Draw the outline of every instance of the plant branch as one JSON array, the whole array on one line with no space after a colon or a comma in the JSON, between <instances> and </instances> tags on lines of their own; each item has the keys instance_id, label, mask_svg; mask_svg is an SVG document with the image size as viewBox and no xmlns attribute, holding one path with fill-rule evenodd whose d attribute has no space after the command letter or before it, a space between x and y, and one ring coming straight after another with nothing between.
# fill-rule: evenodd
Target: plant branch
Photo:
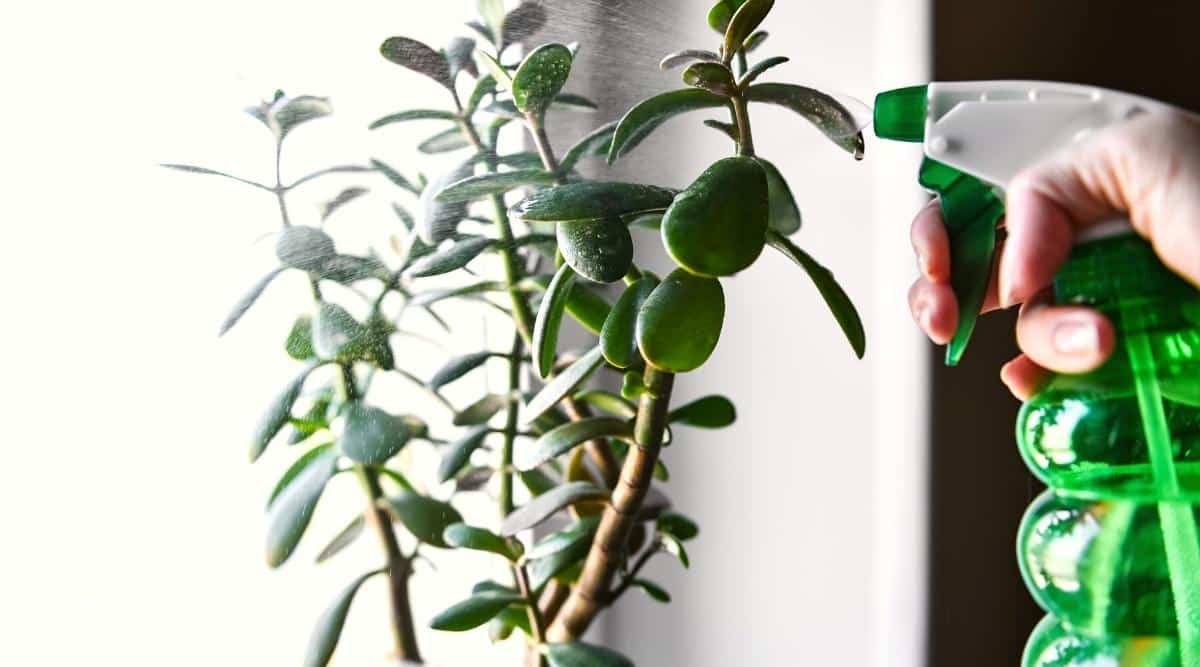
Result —
<instances>
[{"instance_id":1,"label":"plant branch","mask_svg":"<svg viewBox=\"0 0 1200 667\"><path fill-rule=\"evenodd\" d=\"M526 114L527 124L539 155L546 170L555 175L556 184L561 185L566 182L565 177L561 172L561 166L554 152L550 141L545 129L542 119L532 114Z\"/></svg>"},{"instance_id":2,"label":"plant branch","mask_svg":"<svg viewBox=\"0 0 1200 667\"><path fill-rule=\"evenodd\" d=\"M500 453L500 460L497 468L500 475L500 487L498 497L499 510L502 519L514 510L513 493L513 448L515 439L518 434L519 396L521 373L521 361L524 350L524 342L520 333L514 333L512 346L508 359L508 395L506 411L506 420L503 432L504 438Z\"/></svg>"},{"instance_id":3,"label":"plant branch","mask_svg":"<svg viewBox=\"0 0 1200 667\"><path fill-rule=\"evenodd\" d=\"M755 150L748 107L745 97L739 93L732 100L738 135L738 155L746 157L755 157Z\"/></svg>"},{"instance_id":4,"label":"plant branch","mask_svg":"<svg viewBox=\"0 0 1200 667\"><path fill-rule=\"evenodd\" d=\"M628 573L624 576L620 585L610 594L609 599L610 604L621 597L636 580L637 576L649 561L661 548L661 542L657 542L642 553Z\"/></svg>"},{"instance_id":5,"label":"plant branch","mask_svg":"<svg viewBox=\"0 0 1200 667\"><path fill-rule=\"evenodd\" d=\"M281 217L284 227L290 227L291 223L286 201L286 190L283 185L281 175L282 137L276 141L275 162L275 183L274 192L276 196Z\"/></svg>"},{"instance_id":6,"label":"plant branch","mask_svg":"<svg viewBox=\"0 0 1200 667\"><path fill-rule=\"evenodd\" d=\"M661 448L668 419L669 404L674 380L673 374L647 367L644 377L647 392L641 397L635 423L634 442L626 458L619 481L603 514L578 582L546 635L550 642L571 641L583 635L596 615L608 602L608 595L624 549L648 491Z\"/></svg>"}]
</instances>

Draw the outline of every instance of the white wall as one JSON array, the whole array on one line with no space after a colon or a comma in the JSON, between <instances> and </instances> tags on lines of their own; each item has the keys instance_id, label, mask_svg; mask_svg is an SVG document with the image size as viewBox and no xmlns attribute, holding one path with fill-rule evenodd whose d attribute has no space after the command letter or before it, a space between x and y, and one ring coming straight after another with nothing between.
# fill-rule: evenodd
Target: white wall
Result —
<instances>
[{"instance_id":1,"label":"white wall","mask_svg":"<svg viewBox=\"0 0 1200 667\"><path fill-rule=\"evenodd\" d=\"M434 3L348 1L337 3L215 0L203 4L120 0L114 3L48 2L31 4L0 27L0 54L7 64L0 126L8 256L0 263L7 304L0 342L9 353L1 396L10 458L0 479L0 514L7 541L0 573L0 662L8 664L296 665L315 615L348 579L379 561L369 540L335 564L310 566L315 539L279 573L262 565L262 502L288 457L276 455L253 467L244 463L247 427L294 367L277 349L289 316L306 299L298 285L277 285L232 336L218 342L214 328L246 285L270 265L270 244L251 241L275 228L274 204L256 192L162 171L157 161L195 162L262 179L269 177L268 137L238 110L276 88L332 96L338 113L289 139L292 175L335 161L354 162L380 150L400 163L413 135L369 136L366 122L435 92L377 58L381 38L417 29L435 43L450 33L469 0ZM653 570L677 598L647 621L647 602L625 604L611 631L646 665L867 664L871 644L915 652L920 521L900 509L919 512L922 384L916 339L903 320L903 292L909 270L903 230L914 200L905 151L871 144L868 163L854 163L782 111L767 111L757 121L761 147L789 176L809 220L798 240L834 269L865 312L871 344L867 364L856 363L814 291L794 268L773 256L729 286L730 326L710 367L681 383L681 399L719 388L739 403L740 425L720 435L691 435L670 453L677 504L705 524L686 578L665 560ZM919 79L923 60L923 13L886 0L854 0L836 4L780 3L770 27L794 62L777 71L780 78L824 82L868 100L877 88ZM371 586L355 605L337 664L379 665L386 642L383 590ZM708 130L673 128L663 134L695 149L659 181L684 183L722 150ZM355 489L337 487L319 510L312 534L329 533L358 505ZM429 654L487 656L485 637L426 634ZM360 203L336 223L364 239L377 233L387 202ZM467 590L426 576L416 591L426 615ZM683 46L662 39L628 47L644 54ZM433 355L413 347L414 370L426 371ZM319 188L296 208L307 216L327 189ZM473 334L445 342L453 350L478 344ZM475 564L449 561L449 579ZM693 26L704 3L690 0Z\"/></svg>"}]
</instances>

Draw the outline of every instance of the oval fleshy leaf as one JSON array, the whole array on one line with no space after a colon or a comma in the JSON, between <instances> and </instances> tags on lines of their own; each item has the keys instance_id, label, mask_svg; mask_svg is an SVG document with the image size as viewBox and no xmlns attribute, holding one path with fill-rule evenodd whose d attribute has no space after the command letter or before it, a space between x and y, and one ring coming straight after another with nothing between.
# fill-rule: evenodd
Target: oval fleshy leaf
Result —
<instances>
[{"instance_id":1,"label":"oval fleshy leaf","mask_svg":"<svg viewBox=\"0 0 1200 667\"><path fill-rule=\"evenodd\" d=\"M395 113L381 118L375 121L368 126L371 131L392 124L408 122L420 120L438 120L455 122L459 119L454 113L440 110L420 109L416 109Z\"/></svg>"},{"instance_id":2,"label":"oval fleshy leaf","mask_svg":"<svg viewBox=\"0 0 1200 667\"><path fill-rule=\"evenodd\" d=\"M699 526L689 518L681 514L671 512L667 512L659 517L656 522L657 530L673 536L681 541L686 541L695 538L700 532Z\"/></svg>"},{"instance_id":3,"label":"oval fleshy leaf","mask_svg":"<svg viewBox=\"0 0 1200 667\"><path fill-rule=\"evenodd\" d=\"M450 66L445 57L430 47L423 43L407 37L391 37L384 41L380 48L380 52L387 60L428 77L450 90L454 90L451 77Z\"/></svg>"},{"instance_id":4,"label":"oval fleshy leaf","mask_svg":"<svg viewBox=\"0 0 1200 667\"><path fill-rule=\"evenodd\" d=\"M697 61L706 62L713 62L717 63L721 62L720 55L714 52L703 50L682 50L670 54L663 58L660 64L660 69L665 71Z\"/></svg>"},{"instance_id":5,"label":"oval fleshy leaf","mask_svg":"<svg viewBox=\"0 0 1200 667\"><path fill-rule=\"evenodd\" d=\"M358 357L363 351L368 341L367 329L347 311L339 305L322 301L313 322L313 347L318 357L331 360L349 360Z\"/></svg>"},{"instance_id":6,"label":"oval fleshy leaf","mask_svg":"<svg viewBox=\"0 0 1200 667\"><path fill-rule=\"evenodd\" d=\"M564 153L560 161L560 172L564 174L570 174L581 159L585 157L605 155L610 145L617 125L617 121L612 121L597 128L581 139Z\"/></svg>"},{"instance_id":7,"label":"oval fleshy leaf","mask_svg":"<svg viewBox=\"0 0 1200 667\"><path fill-rule=\"evenodd\" d=\"M334 241L328 234L316 228L304 226L290 226L281 231L276 244L276 256L284 265L305 271L320 271L327 259L337 254Z\"/></svg>"},{"instance_id":8,"label":"oval fleshy leaf","mask_svg":"<svg viewBox=\"0 0 1200 667\"><path fill-rule=\"evenodd\" d=\"M553 184L556 179L555 175L541 169L520 169L512 171L486 174L471 177L449 185L437 195L438 201L447 204L473 201L493 195L501 195L518 188L533 186L544 186Z\"/></svg>"},{"instance_id":9,"label":"oval fleshy leaf","mask_svg":"<svg viewBox=\"0 0 1200 667\"><path fill-rule=\"evenodd\" d=\"M448 248L423 257L412 264L405 272L406 276L417 277L428 277L441 275L458 270L466 266L477 257L496 243L493 239L485 237L471 237L456 242Z\"/></svg>"},{"instance_id":10,"label":"oval fleshy leaf","mask_svg":"<svg viewBox=\"0 0 1200 667\"><path fill-rule=\"evenodd\" d=\"M525 448L521 450L522 455L516 465L519 470L525 471L533 469L563 454L577 446L591 440L599 438L628 438L632 436L633 426L628 420L612 417L593 417L569 422L546 433L537 440L532 450Z\"/></svg>"},{"instance_id":11,"label":"oval fleshy leaf","mask_svg":"<svg viewBox=\"0 0 1200 667\"><path fill-rule=\"evenodd\" d=\"M654 290L641 309L637 324L638 345L644 359L657 368L671 372L680 373L694 370L705 363L717 345L724 319L725 305L723 290L718 280L694 275L683 269L678 269L671 274Z\"/></svg>"},{"instance_id":12,"label":"oval fleshy leaf","mask_svg":"<svg viewBox=\"0 0 1200 667\"><path fill-rule=\"evenodd\" d=\"M731 20L734 14L737 10L746 0L718 0L710 10L707 16L707 22L712 29L722 35L726 33Z\"/></svg>"},{"instance_id":13,"label":"oval fleshy leaf","mask_svg":"<svg viewBox=\"0 0 1200 667\"><path fill-rule=\"evenodd\" d=\"M629 110L621 120L614 134L608 157L609 164L615 163L617 159L629 153L660 126L675 116L686 112L714 108L723 108L728 106L728 99L704 90L690 88L660 94L644 100Z\"/></svg>"},{"instance_id":14,"label":"oval fleshy leaf","mask_svg":"<svg viewBox=\"0 0 1200 667\"><path fill-rule=\"evenodd\" d=\"M727 67L719 63L701 62L692 64L683 73L683 81L691 86L705 90L723 97L731 97L737 92L736 85L733 79L733 75Z\"/></svg>"},{"instance_id":15,"label":"oval fleshy leaf","mask_svg":"<svg viewBox=\"0 0 1200 667\"><path fill-rule=\"evenodd\" d=\"M802 216L791 189L786 180L776 167L768 161L760 157L756 159L762 167L767 177L769 207L769 228L774 231L786 236L799 231L802 226Z\"/></svg>"},{"instance_id":16,"label":"oval fleshy leaf","mask_svg":"<svg viewBox=\"0 0 1200 667\"><path fill-rule=\"evenodd\" d=\"M267 274L246 293L233 308L222 324L219 331L218 336L222 336L230 330L255 303L267 287L278 275L284 271L284 267L280 267Z\"/></svg>"},{"instance_id":17,"label":"oval fleshy leaf","mask_svg":"<svg viewBox=\"0 0 1200 667\"><path fill-rule=\"evenodd\" d=\"M421 193L422 218L418 231L420 239L428 245L435 246L453 236L458 225L468 214L468 205L463 203L444 204L436 200L436 195L447 186L471 176L474 170L474 161L468 161L430 182Z\"/></svg>"},{"instance_id":18,"label":"oval fleshy leaf","mask_svg":"<svg viewBox=\"0 0 1200 667\"><path fill-rule=\"evenodd\" d=\"M562 44L552 43L537 48L526 57L514 75L512 87L513 100L520 112L536 117L541 117L560 93L570 74L573 58L569 49Z\"/></svg>"},{"instance_id":19,"label":"oval fleshy leaf","mask_svg":"<svg viewBox=\"0 0 1200 667\"><path fill-rule=\"evenodd\" d=\"M500 532L501 536L510 537L541 523L559 511L576 503L606 499L609 495L608 491L588 482L568 482L536 497L507 516L502 523Z\"/></svg>"},{"instance_id":20,"label":"oval fleshy leaf","mask_svg":"<svg viewBox=\"0 0 1200 667\"><path fill-rule=\"evenodd\" d=\"M496 394L488 394L456 414L452 424L456 426L471 426L485 424L502 409L507 405L508 399L504 396Z\"/></svg>"},{"instance_id":21,"label":"oval fleshy leaf","mask_svg":"<svg viewBox=\"0 0 1200 667\"><path fill-rule=\"evenodd\" d=\"M746 0L736 11L732 17L726 30L723 48L726 59L731 59L738 50L742 48L746 40L763 21L774 6L775 0Z\"/></svg>"},{"instance_id":22,"label":"oval fleshy leaf","mask_svg":"<svg viewBox=\"0 0 1200 667\"><path fill-rule=\"evenodd\" d=\"M387 499L387 507L412 535L422 542L438 548L449 548L443 537L445 529L449 526L463 521L461 516L450 504L411 492L403 492Z\"/></svg>"},{"instance_id":23,"label":"oval fleshy leaf","mask_svg":"<svg viewBox=\"0 0 1200 667\"><path fill-rule=\"evenodd\" d=\"M556 233L559 249L565 261L580 275L595 282L606 283L616 282L626 275L633 263L633 242L627 225L617 217L597 220L577 220L558 223Z\"/></svg>"},{"instance_id":24,"label":"oval fleshy leaf","mask_svg":"<svg viewBox=\"0 0 1200 667\"><path fill-rule=\"evenodd\" d=\"M742 89L746 88L762 75L771 69L780 65L787 63L790 59L786 57L779 56L766 59L756 64L747 71L737 82L738 87Z\"/></svg>"},{"instance_id":25,"label":"oval fleshy leaf","mask_svg":"<svg viewBox=\"0 0 1200 667\"><path fill-rule=\"evenodd\" d=\"M340 592L333 602L321 615L310 637L304 661L305 667L325 667L329 662L339 641L352 601L363 583L370 578L383 572L379 570L361 576Z\"/></svg>"},{"instance_id":26,"label":"oval fleshy leaf","mask_svg":"<svg viewBox=\"0 0 1200 667\"><path fill-rule=\"evenodd\" d=\"M342 551L360 537L365 530L366 520L364 515L360 514L353 519L340 531L334 537L319 553L314 561L318 564L325 562Z\"/></svg>"},{"instance_id":27,"label":"oval fleshy leaf","mask_svg":"<svg viewBox=\"0 0 1200 667\"><path fill-rule=\"evenodd\" d=\"M636 406L622 397L612 392L601 390L587 390L574 395L575 400L612 415L626 419L634 419L637 410Z\"/></svg>"},{"instance_id":28,"label":"oval fleshy leaf","mask_svg":"<svg viewBox=\"0 0 1200 667\"><path fill-rule=\"evenodd\" d=\"M345 422L339 443L343 454L355 461L369 465L377 465L385 462L401 450L411 437L406 419L392 415L376 407L367 405L358 400L347 405L344 409Z\"/></svg>"},{"instance_id":29,"label":"oval fleshy leaf","mask_svg":"<svg viewBox=\"0 0 1200 667\"><path fill-rule=\"evenodd\" d=\"M580 641L574 641L566 643L543 644L542 648L551 667L634 667L634 663L628 658L612 650Z\"/></svg>"},{"instance_id":30,"label":"oval fleshy leaf","mask_svg":"<svg viewBox=\"0 0 1200 667\"><path fill-rule=\"evenodd\" d=\"M438 469L438 478L440 482L444 483L456 477L459 472L467 465L473 452L477 450L483 443L490 430L486 424L475 427L459 439L448 446Z\"/></svg>"},{"instance_id":31,"label":"oval fleshy leaf","mask_svg":"<svg viewBox=\"0 0 1200 667\"><path fill-rule=\"evenodd\" d=\"M668 418L669 423L677 423L690 426L713 429L726 427L734 423L736 419L736 408L728 398L718 395L712 395L694 401L671 411Z\"/></svg>"},{"instance_id":32,"label":"oval fleshy leaf","mask_svg":"<svg viewBox=\"0 0 1200 667\"><path fill-rule=\"evenodd\" d=\"M473 595L469 598L452 606L440 613L432 619L430 626L435 630L459 632L471 630L489 621L507 607L512 604L524 603L524 598L514 593L484 592Z\"/></svg>"},{"instance_id":33,"label":"oval fleshy leaf","mask_svg":"<svg viewBox=\"0 0 1200 667\"><path fill-rule=\"evenodd\" d=\"M300 315L294 322L285 341L285 350L290 357L299 361L307 361L315 357L315 351L313 347L312 317L307 315Z\"/></svg>"},{"instance_id":34,"label":"oval fleshy leaf","mask_svg":"<svg viewBox=\"0 0 1200 667\"><path fill-rule=\"evenodd\" d=\"M510 214L514 219L529 222L549 222L554 223L584 220L603 220L615 218L625 219L666 210L675 198L677 191L654 186L616 182L586 181L564 185L539 191L529 196L510 209Z\"/></svg>"},{"instance_id":35,"label":"oval fleshy leaf","mask_svg":"<svg viewBox=\"0 0 1200 667\"><path fill-rule=\"evenodd\" d=\"M643 276L627 288L610 311L600 335L600 343L606 360L613 366L620 369L630 368L640 361L636 339L636 322L643 303L657 286L659 281L651 276Z\"/></svg>"},{"instance_id":36,"label":"oval fleshy leaf","mask_svg":"<svg viewBox=\"0 0 1200 667\"><path fill-rule=\"evenodd\" d=\"M714 163L691 185L678 196L663 218L661 231L665 247L670 255L679 265L696 274L707 276L730 276L750 266L763 251L769 219L769 196L767 179L763 168L753 157L731 157Z\"/></svg>"},{"instance_id":37,"label":"oval fleshy leaf","mask_svg":"<svg viewBox=\"0 0 1200 667\"><path fill-rule=\"evenodd\" d=\"M438 370L428 382L430 388L436 390L457 380L473 370L483 365L488 359L492 357L494 353L483 351L462 356L451 360Z\"/></svg>"},{"instance_id":38,"label":"oval fleshy leaf","mask_svg":"<svg viewBox=\"0 0 1200 667\"><path fill-rule=\"evenodd\" d=\"M290 557L306 530L316 506L329 480L337 471L337 454L332 450L325 450L311 461L289 482L272 504L268 516L267 543L267 564L273 568L278 567Z\"/></svg>"},{"instance_id":39,"label":"oval fleshy leaf","mask_svg":"<svg viewBox=\"0 0 1200 667\"><path fill-rule=\"evenodd\" d=\"M568 300L574 285L576 274L569 264L564 264L555 274L542 299L535 322L532 341L534 367L539 376L544 379L549 377L552 372L557 351L558 336Z\"/></svg>"},{"instance_id":40,"label":"oval fleshy leaf","mask_svg":"<svg viewBox=\"0 0 1200 667\"><path fill-rule=\"evenodd\" d=\"M517 560L524 553L519 541L503 538L487 530L462 523L456 523L447 527L443 534L444 540L450 547L490 552L501 556L511 561Z\"/></svg>"},{"instance_id":41,"label":"oval fleshy leaf","mask_svg":"<svg viewBox=\"0 0 1200 667\"><path fill-rule=\"evenodd\" d=\"M580 542L590 544L599 524L599 517L586 517L556 533L552 534L536 543L526 554L527 560L535 560L547 557L567 549Z\"/></svg>"},{"instance_id":42,"label":"oval fleshy leaf","mask_svg":"<svg viewBox=\"0 0 1200 667\"><path fill-rule=\"evenodd\" d=\"M860 122L848 108L832 96L814 89L792 84L772 83L763 83L750 86L744 93L747 100L755 102L763 102L785 107L800 115L820 130L834 143L848 152L858 160L862 159L865 149L865 142L861 132Z\"/></svg>"},{"instance_id":43,"label":"oval fleshy leaf","mask_svg":"<svg viewBox=\"0 0 1200 667\"><path fill-rule=\"evenodd\" d=\"M323 459L327 458L332 454L335 458L337 454L333 449L333 442L313 447L294 462L284 473L278 481L269 496L267 504L268 512L279 496L306 470L314 465L321 465Z\"/></svg>"},{"instance_id":44,"label":"oval fleshy leaf","mask_svg":"<svg viewBox=\"0 0 1200 667\"><path fill-rule=\"evenodd\" d=\"M259 458L273 439L288 422L291 416L291 411L300 394L305 381L316 365L311 363L295 378L287 385L262 414L251 438L250 461L254 462Z\"/></svg>"},{"instance_id":45,"label":"oval fleshy leaf","mask_svg":"<svg viewBox=\"0 0 1200 667\"><path fill-rule=\"evenodd\" d=\"M597 346L557 375L538 392L527 404L522 417L523 424L529 424L556 405L562 398L572 392L576 387L590 376L603 362L602 350Z\"/></svg>"},{"instance_id":46,"label":"oval fleshy leaf","mask_svg":"<svg viewBox=\"0 0 1200 667\"><path fill-rule=\"evenodd\" d=\"M768 232L767 237L768 243L806 271L820 292L858 357L862 358L865 353L865 332L859 315L853 303L830 271L786 238L774 232Z\"/></svg>"}]
</instances>

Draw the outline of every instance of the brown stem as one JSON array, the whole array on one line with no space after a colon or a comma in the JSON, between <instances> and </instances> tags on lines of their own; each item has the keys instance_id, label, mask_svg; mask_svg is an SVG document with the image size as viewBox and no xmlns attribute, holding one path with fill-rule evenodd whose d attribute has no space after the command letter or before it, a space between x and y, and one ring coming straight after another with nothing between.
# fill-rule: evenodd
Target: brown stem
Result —
<instances>
[{"instance_id":1,"label":"brown stem","mask_svg":"<svg viewBox=\"0 0 1200 667\"><path fill-rule=\"evenodd\" d=\"M378 535L386 554L391 610L391 623L396 646L395 653L400 660L418 663L422 662L417 640L408 587L408 580L411 573L411 563L403 554L393 528L390 516L384 508L379 505L384 496L377 472L365 466L354 467L372 503L366 513L369 522Z\"/></svg>"},{"instance_id":2,"label":"brown stem","mask_svg":"<svg viewBox=\"0 0 1200 667\"><path fill-rule=\"evenodd\" d=\"M539 603L544 623L552 623L558 614L567 599L571 589L556 579L551 579L546 585L544 589Z\"/></svg>"},{"instance_id":3,"label":"brown stem","mask_svg":"<svg viewBox=\"0 0 1200 667\"><path fill-rule=\"evenodd\" d=\"M596 439L585 442L585 449L596 465L607 487L611 489L615 487L619 478L620 466L612 450L603 439ZM568 417L573 421L579 421L591 416L590 410L585 406L579 404L575 399L567 395L562 403Z\"/></svg>"},{"instance_id":4,"label":"brown stem","mask_svg":"<svg viewBox=\"0 0 1200 667\"><path fill-rule=\"evenodd\" d=\"M578 582L548 632L547 639L552 642L571 641L583 635L596 615L607 603L614 576L622 559L622 554L653 477L653 471L661 449L667 420L674 375L647 367L644 378L647 391L641 398L635 424L635 446L630 448L617 485L605 509Z\"/></svg>"}]
</instances>

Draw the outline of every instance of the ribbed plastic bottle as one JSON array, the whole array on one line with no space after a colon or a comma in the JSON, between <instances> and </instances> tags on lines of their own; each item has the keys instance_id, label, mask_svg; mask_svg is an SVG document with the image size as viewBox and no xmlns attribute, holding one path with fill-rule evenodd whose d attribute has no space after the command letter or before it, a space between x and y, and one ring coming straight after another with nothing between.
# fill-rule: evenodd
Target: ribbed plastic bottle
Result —
<instances>
[{"instance_id":1,"label":"ribbed plastic bottle","mask_svg":"<svg viewBox=\"0 0 1200 667\"><path fill-rule=\"evenodd\" d=\"M1130 232L1080 243L1056 278L1054 288L1057 303L1089 305L1102 311L1114 323L1118 338L1112 359L1091 374L1055 376L1022 408L1016 429L1020 452L1029 468L1050 487L1027 510L1018 537L1018 558L1026 585L1047 615L1029 638L1022 663L1027 667L1200 667L1200 403L1200 291L1162 266L1147 242Z\"/></svg>"}]
</instances>

